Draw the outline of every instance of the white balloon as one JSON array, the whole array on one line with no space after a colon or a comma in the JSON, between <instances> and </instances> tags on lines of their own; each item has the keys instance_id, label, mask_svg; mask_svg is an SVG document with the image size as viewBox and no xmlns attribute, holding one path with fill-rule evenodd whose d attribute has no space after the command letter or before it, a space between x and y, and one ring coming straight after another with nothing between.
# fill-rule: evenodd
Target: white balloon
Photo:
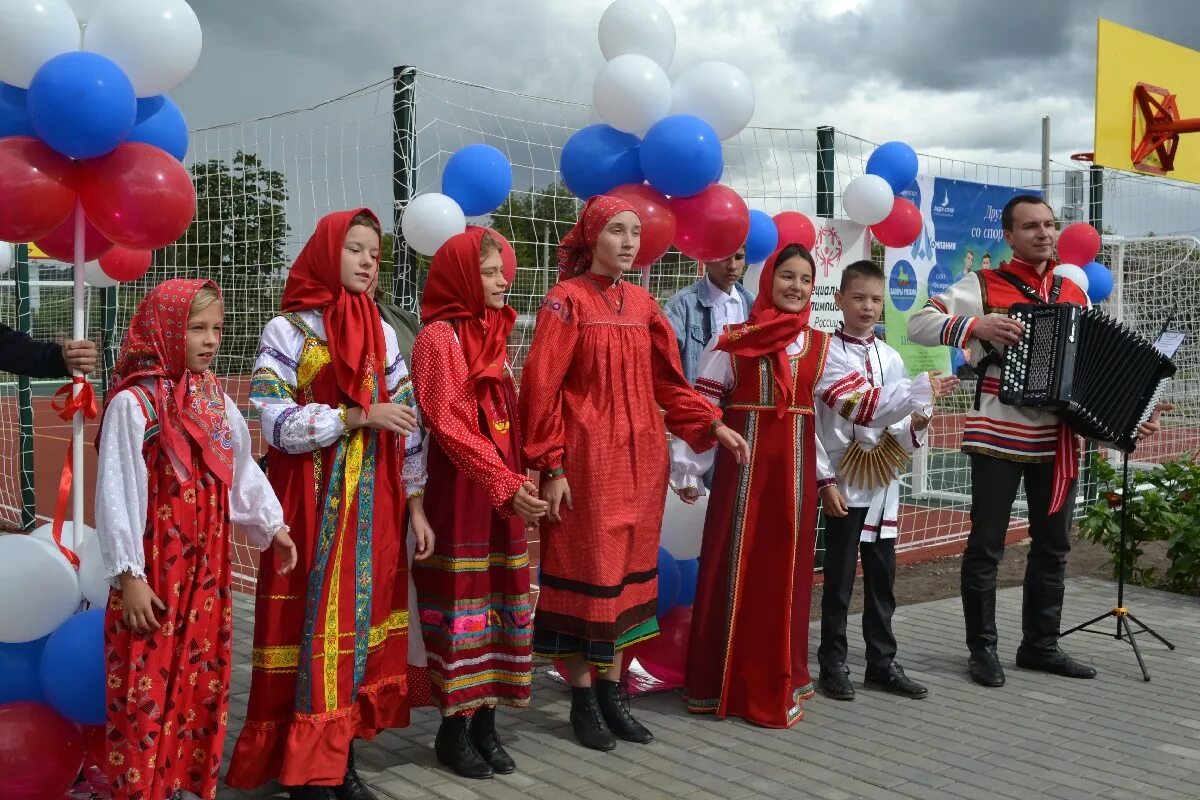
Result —
<instances>
[{"instance_id":1,"label":"white balloon","mask_svg":"<svg viewBox=\"0 0 1200 800\"><path fill-rule=\"evenodd\" d=\"M0 241L0 276L5 275L13 266L15 262L15 248L13 244Z\"/></svg>"},{"instance_id":2,"label":"white balloon","mask_svg":"<svg viewBox=\"0 0 1200 800\"><path fill-rule=\"evenodd\" d=\"M654 0L615 0L602 15L598 29L599 44L606 60L612 60L625 54L636 54L648 57L660 65L664 70L670 67L676 49L676 30L670 15L664 7Z\"/></svg>"},{"instance_id":3,"label":"white balloon","mask_svg":"<svg viewBox=\"0 0 1200 800\"><path fill-rule=\"evenodd\" d=\"M83 25L88 23L91 16L101 1L102 0L67 0L72 9L75 14L79 24Z\"/></svg>"},{"instance_id":4,"label":"white balloon","mask_svg":"<svg viewBox=\"0 0 1200 800\"><path fill-rule=\"evenodd\" d=\"M1054 268L1054 274L1060 276L1065 279L1075 282L1082 290L1086 294L1088 291L1090 282L1085 271L1080 266L1069 264L1060 264Z\"/></svg>"},{"instance_id":5,"label":"white balloon","mask_svg":"<svg viewBox=\"0 0 1200 800\"><path fill-rule=\"evenodd\" d=\"M85 542L79 553L80 565L78 576L80 590L83 596L92 607L102 609L106 607L112 585L105 574L106 570L100 548L99 537L93 534Z\"/></svg>"},{"instance_id":6,"label":"white balloon","mask_svg":"<svg viewBox=\"0 0 1200 800\"><path fill-rule=\"evenodd\" d=\"M718 61L711 61L695 65L687 70L673 83L670 115L685 114L696 116L708 123L716 132L722 141L737 135L749 122L754 112L755 96L753 85L745 73L732 64Z\"/></svg>"},{"instance_id":7,"label":"white balloon","mask_svg":"<svg viewBox=\"0 0 1200 800\"><path fill-rule=\"evenodd\" d=\"M48 635L75 612L80 602L79 584L75 570L60 553L47 543L24 534L2 534L0 538L0 617L0 642L15 643L33 641Z\"/></svg>"},{"instance_id":8,"label":"white balloon","mask_svg":"<svg viewBox=\"0 0 1200 800\"><path fill-rule=\"evenodd\" d=\"M86 262L84 266L84 277L85 283L94 288L108 288L119 285L119 281L108 276L101 268L99 262L95 261Z\"/></svg>"},{"instance_id":9,"label":"white balloon","mask_svg":"<svg viewBox=\"0 0 1200 800\"><path fill-rule=\"evenodd\" d=\"M700 554L708 498L707 494L691 505L686 504L672 491L668 491L664 513L660 543L676 560L686 560L698 558Z\"/></svg>"},{"instance_id":10,"label":"white balloon","mask_svg":"<svg viewBox=\"0 0 1200 800\"><path fill-rule=\"evenodd\" d=\"M89 20L84 35L84 48L108 57L122 68L132 83L138 98L166 93L190 75L198 61L202 45L202 31L194 10L183 0L109 0L98 7Z\"/></svg>"},{"instance_id":11,"label":"white balloon","mask_svg":"<svg viewBox=\"0 0 1200 800\"><path fill-rule=\"evenodd\" d=\"M80 29L75 14L65 0L0 0L0 81L22 88L27 88L38 69L48 60L63 53L80 50Z\"/></svg>"},{"instance_id":12,"label":"white balloon","mask_svg":"<svg viewBox=\"0 0 1200 800\"><path fill-rule=\"evenodd\" d=\"M410 248L423 255L431 257L449 238L466 230L466 219L461 207L451 198L443 194L430 192L420 195L413 199L405 209L401 222L402 235Z\"/></svg>"},{"instance_id":13,"label":"white balloon","mask_svg":"<svg viewBox=\"0 0 1200 800\"><path fill-rule=\"evenodd\" d=\"M743 287L748 291L752 298L757 297L761 273L765 265L765 261L755 264L751 264L747 266L743 275L742 282Z\"/></svg>"},{"instance_id":14,"label":"white balloon","mask_svg":"<svg viewBox=\"0 0 1200 800\"><path fill-rule=\"evenodd\" d=\"M846 187L843 193L843 207L848 217L856 223L867 226L876 224L884 220L892 210L894 199L894 194L891 187L884 178L873 175L863 175L853 179Z\"/></svg>"},{"instance_id":15,"label":"white balloon","mask_svg":"<svg viewBox=\"0 0 1200 800\"><path fill-rule=\"evenodd\" d=\"M671 83L664 70L653 60L645 56L634 54L620 55L608 62L596 77L593 88L593 105L602 118L612 127L622 131L642 135L655 123L667 115L671 106Z\"/></svg>"},{"instance_id":16,"label":"white balloon","mask_svg":"<svg viewBox=\"0 0 1200 800\"><path fill-rule=\"evenodd\" d=\"M90 539L95 537L95 529L85 524L82 528L82 540L76 544L74 538L74 528L72 520L64 520L62 534L62 541L64 545L79 555L85 545ZM29 533L29 536L40 541L53 545L53 523L46 523L39 526Z\"/></svg>"}]
</instances>

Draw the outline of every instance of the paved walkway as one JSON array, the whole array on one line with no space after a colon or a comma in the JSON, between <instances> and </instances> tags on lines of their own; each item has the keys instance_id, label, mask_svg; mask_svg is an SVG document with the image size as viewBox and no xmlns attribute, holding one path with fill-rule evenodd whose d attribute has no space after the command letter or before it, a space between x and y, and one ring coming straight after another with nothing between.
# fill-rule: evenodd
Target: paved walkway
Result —
<instances>
[{"instance_id":1,"label":"paved walkway","mask_svg":"<svg viewBox=\"0 0 1200 800\"><path fill-rule=\"evenodd\" d=\"M816 697L806 705L806 718L790 731L776 731L686 714L678 692L634 699L634 711L657 735L651 746L621 744L607 755L586 750L574 743L567 720L567 689L540 670L535 679L533 707L523 712L500 711L501 734L520 770L485 782L461 779L437 765L431 748L438 721L432 710L422 708L409 729L387 732L359 750L362 773L383 800L417 798L520 800L535 798L637 799L644 798L827 798L1006 799L1063 798L1073 800L1200 797L1200 600L1141 589L1129 590L1126 602L1132 611L1178 646L1172 653L1145 635L1140 640L1153 682L1143 683L1131 647L1108 636L1076 634L1063 641L1068 650L1101 670L1096 681L1074 681L1018 669L1011 663L1019 630L1020 588L1001 590L998 611L1008 686L990 690L973 685L965 675L960 602L949 599L904 607L895 624L907 673L930 687L931 697L917 702L863 689L852 704ZM1069 583L1064 623L1071 626L1113 606L1115 584L1079 578ZM242 721L249 684L250 603L239 600L237 662L228 751ZM254 792L221 791L219 800L287 796L271 785ZM861 660L852 665L856 685L862 678Z\"/></svg>"}]
</instances>

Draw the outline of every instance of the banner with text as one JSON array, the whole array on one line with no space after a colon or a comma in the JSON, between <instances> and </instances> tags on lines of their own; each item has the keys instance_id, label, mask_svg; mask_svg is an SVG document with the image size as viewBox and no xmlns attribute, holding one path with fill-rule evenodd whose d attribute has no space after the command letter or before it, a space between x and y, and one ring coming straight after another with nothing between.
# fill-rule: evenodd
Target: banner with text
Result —
<instances>
[{"instance_id":1,"label":"banner with text","mask_svg":"<svg viewBox=\"0 0 1200 800\"><path fill-rule=\"evenodd\" d=\"M917 180L902 194L913 202L922 213L923 232L909 248L886 248L884 270L887 283L885 295L885 317L886 341L900 353L911 375L928 370L951 371L963 363L963 353L946 347L925 347L911 343L907 335L908 317L925 304L928 298L944 291L968 272L995 267L1011 258L1011 249L1004 240L1001 224L1001 213L1005 204L1017 194L1041 195L1041 191L918 175Z\"/></svg>"}]
</instances>

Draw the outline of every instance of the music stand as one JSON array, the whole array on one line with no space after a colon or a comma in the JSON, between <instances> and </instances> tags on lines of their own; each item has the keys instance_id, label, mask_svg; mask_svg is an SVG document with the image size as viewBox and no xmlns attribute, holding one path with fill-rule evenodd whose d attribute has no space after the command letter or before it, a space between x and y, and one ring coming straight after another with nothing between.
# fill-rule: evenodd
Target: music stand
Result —
<instances>
[{"instance_id":1,"label":"music stand","mask_svg":"<svg viewBox=\"0 0 1200 800\"><path fill-rule=\"evenodd\" d=\"M1148 633L1173 652L1175 646L1131 613L1124 604L1125 572L1128 516L1127 503L1129 488L1129 453L1122 451L1122 486L1120 516L1120 538L1118 556L1118 585L1117 604L1110 610L1090 620L1059 634L1060 638L1079 631L1113 636L1116 640L1126 640L1132 647L1145 682L1150 682L1150 677L1135 637L1139 633ZM1185 334L1164 330L1155 345L1161 352L1170 359L1182 343ZM1116 620L1116 634L1093 629L1094 625L1113 616ZM1134 631L1131 621L1140 628Z\"/></svg>"}]
</instances>

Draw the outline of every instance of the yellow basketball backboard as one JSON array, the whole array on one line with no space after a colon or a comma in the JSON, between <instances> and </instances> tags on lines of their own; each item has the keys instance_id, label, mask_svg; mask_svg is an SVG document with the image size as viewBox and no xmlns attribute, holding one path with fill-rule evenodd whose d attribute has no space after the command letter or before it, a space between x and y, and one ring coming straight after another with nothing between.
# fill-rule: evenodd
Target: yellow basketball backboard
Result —
<instances>
[{"instance_id":1,"label":"yellow basketball backboard","mask_svg":"<svg viewBox=\"0 0 1200 800\"><path fill-rule=\"evenodd\" d=\"M29 242L28 247L28 258L33 259L48 259L51 257L45 253L35 244Z\"/></svg>"},{"instance_id":2,"label":"yellow basketball backboard","mask_svg":"<svg viewBox=\"0 0 1200 800\"><path fill-rule=\"evenodd\" d=\"M1110 168L1134 172L1165 175L1178 180L1200 183L1200 133L1179 132L1178 120L1200 117L1200 52L1102 19L1098 23L1094 163Z\"/></svg>"}]
</instances>

